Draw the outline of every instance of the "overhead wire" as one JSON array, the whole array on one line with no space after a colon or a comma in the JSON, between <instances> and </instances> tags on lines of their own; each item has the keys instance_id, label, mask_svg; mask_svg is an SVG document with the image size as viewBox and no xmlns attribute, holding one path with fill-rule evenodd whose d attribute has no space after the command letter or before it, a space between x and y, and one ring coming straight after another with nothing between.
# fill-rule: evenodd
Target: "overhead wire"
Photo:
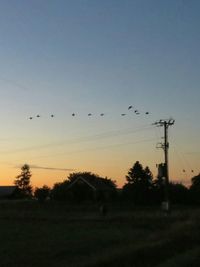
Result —
<instances>
[{"instance_id":1,"label":"overhead wire","mask_svg":"<svg viewBox=\"0 0 200 267\"><path fill-rule=\"evenodd\" d=\"M15 150L13 149L10 151L1 151L1 153L7 154L33 150L49 148L49 147L62 146L66 144L76 144L84 142L89 142L103 139L107 138L116 137L122 135L126 135L135 133L152 129L153 128L155 127L151 126L143 126L143 127L135 129L135 128L122 129L118 130L113 130L98 134L82 137L75 138L71 139L68 139L61 141L53 143L44 144L42 145L29 147L16 149Z\"/></svg>"},{"instance_id":2,"label":"overhead wire","mask_svg":"<svg viewBox=\"0 0 200 267\"><path fill-rule=\"evenodd\" d=\"M190 172L192 176L193 174L194 176L194 169L192 165L191 165L189 161L186 157L184 152L181 150L180 146L176 143L174 143L173 146L174 151L177 156L178 157L181 164L182 169L182 173L185 173L187 176L188 178L189 174ZM173 138L172 139L173 141Z\"/></svg>"},{"instance_id":3,"label":"overhead wire","mask_svg":"<svg viewBox=\"0 0 200 267\"><path fill-rule=\"evenodd\" d=\"M107 131L107 132L100 133L93 135L81 137L74 138L52 143L43 144L41 145L22 148L17 149L10 151L1 151L5 154L22 152L34 150L43 149L51 147L55 147L62 146L66 144L77 144L83 142L91 142L103 139L116 137L118 136L131 134L152 129L155 126L149 125L144 125L143 127L137 128L120 129ZM123 146L140 143L145 142L149 142L153 140L156 138L150 139L139 140L135 142L116 143L116 144L90 148L85 148L85 149L68 152L72 154L81 152L90 151L113 148ZM132 114L139 115L143 114L148 115L151 113L147 111L146 112L142 112L137 109L133 109L133 105L130 105L127 109L128 113L121 113L121 116L124 116L128 114ZM38 114L34 116L33 115L28 118L32 121L35 118L39 119L44 116L40 114ZM92 113L87 113L87 117L94 117L94 113L90 112ZM47 116L51 118L57 117L56 115L51 113ZM74 112L70 114L73 117L79 116L79 114ZM102 117L106 114L102 112L97 115ZM63 154L67 154L66 153L65 151L64 153L53 155L54 156ZM47 155L48 158L51 155ZM120 114L119 112L118 117ZM133 110L133 112L130 111Z\"/></svg>"},{"instance_id":4,"label":"overhead wire","mask_svg":"<svg viewBox=\"0 0 200 267\"><path fill-rule=\"evenodd\" d=\"M137 144L142 143L150 142L155 141L155 138L148 138L150 139L137 140L139 141L132 142L120 143L111 145L95 147L91 148L86 148L78 150L66 152L55 153L52 155L38 156L34 158L50 158L57 156L65 155L67 155L65 156L78 153L95 151L108 149L113 148L129 145ZM32 157L33 160L34 157Z\"/></svg>"}]
</instances>

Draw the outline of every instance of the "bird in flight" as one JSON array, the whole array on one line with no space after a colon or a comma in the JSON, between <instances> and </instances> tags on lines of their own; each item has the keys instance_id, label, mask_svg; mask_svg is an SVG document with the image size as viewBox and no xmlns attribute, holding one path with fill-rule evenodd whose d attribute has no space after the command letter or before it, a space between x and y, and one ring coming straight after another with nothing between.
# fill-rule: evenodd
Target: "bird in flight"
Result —
<instances>
[{"instance_id":1,"label":"bird in flight","mask_svg":"<svg viewBox=\"0 0 200 267\"><path fill-rule=\"evenodd\" d=\"M34 119L32 118L34 117L29 117L30 120Z\"/></svg>"},{"instance_id":2,"label":"bird in flight","mask_svg":"<svg viewBox=\"0 0 200 267\"><path fill-rule=\"evenodd\" d=\"M92 114L90 113L88 113L88 116L92 116Z\"/></svg>"},{"instance_id":3,"label":"bird in flight","mask_svg":"<svg viewBox=\"0 0 200 267\"><path fill-rule=\"evenodd\" d=\"M132 105L128 107L128 110L132 109L134 107Z\"/></svg>"},{"instance_id":4,"label":"bird in flight","mask_svg":"<svg viewBox=\"0 0 200 267\"><path fill-rule=\"evenodd\" d=\"M150 112L145 112L146 115L150 114L148 113Z\"/></svg>"},{"instance_id":5,"label":"bird in flight","mask_svg":"<svg viewBox=\"0 0 200 267\"><path fill-rule=\"evenodd\" d=\"M54 117L53 113L52 115L51 113L51 117Z\"/></svg>"},{"instance_id":6,"label":"bird in flight","mask_svg":"<svg viewBox=\"0 0 200 267\"><path fill-rule=\"evenodd\" d=\"M100 116L104 116L104 113L101 113Z\"/></svg>"},{"instance_id":7,"label":"bird in flight","mask_svg":"<svg viewBox=\"0 0 200 267\"><path fill-rule=\"evenodd\" d=\"M72 116L75 116L75 113L72 113Z\"/></svg>"},{"instance_id":8,"label":"bird in flight","mask_svg":"<svg viewBox=\"0 0 200 267\"><path fill-rule=\"evenodd\" d=\"M134 111L136 115L139 115L141 113L137 110Z\"/></svg>"},{"instance_id":9,"label":"bird in flight","mask_svg":"<svg viewBox=\"0 0 200 267\"><path fill-rule=\"evenodd\" d=\"M35 116L38 118L41 116L39 115Z\"/></svg>"},{"instance_id":10,"label":"bird in flight","mask_svg":"<svg viewBox=\"0 0 200 267\"><path fill-rule=\"evenodd\" d=\"M127 114L123 113L122 112L121 116L125 116Z\"/></svg>"}]
</instances>

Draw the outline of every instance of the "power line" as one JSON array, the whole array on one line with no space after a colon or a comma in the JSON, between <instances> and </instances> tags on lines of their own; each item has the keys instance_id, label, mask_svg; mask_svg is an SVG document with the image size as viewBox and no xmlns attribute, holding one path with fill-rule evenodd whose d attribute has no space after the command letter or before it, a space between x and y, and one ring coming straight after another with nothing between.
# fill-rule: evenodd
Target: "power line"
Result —
<instances>
[{"instance_id":1,"label":"power line","mask_svg":"<svg viewBox=\"0 0 200 267\"><path fill-rule=\"evenodd\" d=\"M75 138L61 141L59 142L44 144L39 146L35 146L8 151L0 151L5 154L21 152L25 151L29 151L34 150L46 148L58 146L62 146L65 144L76 144L84 142L89 142L103 139L120 136L122 135L126 135L135 133L148 130L155 128L151 126L143 126L143 127L135 129L136 128L131 128L120 130L115 130L109 131L102 133L99 134L82 137Z\"/></svg>"},{"instance_id":2,"label":"power line","mask_svg":"<svg viewBox=\"0 0 200 267\"><path fill-rule=\"evenodd\" d=\"M182 172L188 174L189 170L192 173L194 173L194 169L196 168L192 168L195 166L192 166L184 154L181 150L179 146L176 144L174 144L174 148L173 146L174 151L181 162L182 168Z\"/></svg>"},{"instance_id":3,"label":"power line","mask_svg":"<svg viewBox=\"0 0 200 267\"><path fill-rule=\"evenodd\" d=\"M146 139L140 140L133 142L120 143L111 145L103 146L99 147L87 148L74 151L67 152L55 153L52 155L40 156L34 157L37 158L51 158L57 156L65 155L69 155L78 153L95 151L108 149L113 148L115 148L123 146L136 144L150 142L157 140L154 138L150 138L152 139Z\"/></svg>"}]
</instances>

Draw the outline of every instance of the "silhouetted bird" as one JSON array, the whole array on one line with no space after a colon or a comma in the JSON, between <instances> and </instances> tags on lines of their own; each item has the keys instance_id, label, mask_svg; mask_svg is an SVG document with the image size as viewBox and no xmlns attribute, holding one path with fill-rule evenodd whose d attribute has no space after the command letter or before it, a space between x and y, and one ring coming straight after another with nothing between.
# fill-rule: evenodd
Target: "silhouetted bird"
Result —
<instances>
[{"instance_id":1,"label":"silhouetted bird","mask_svg":"<svg viewBox=\"0 0 200 267\"><path fill-rule=\"evenodd\" d=\"M128 107L128 110L132 109L134 107L132 105Z\"/></svg>"},{"instance_id":2,"label":"silhouetted bird","mask_svg":"<svg viewBox=\"0 0 200 267\"><path fill-rule=\"evenodd\" d=\"M88 113L88 116L92 116L92 114L90 113Z\"/></svg>"},{"instance_id":3,"label":"silhouetted bird","mask_svg":"<svg viewBox=\"0 0 200 267\"><path fill-rule=\"evenodd\" d=\"M123 113L122 112L121 116L125 116L127 114Z\"/></svg>"},{"instance_id":4,"label":"silhouetted bird","mask_svg":"<svg viewBox=\"0 0 200 267\"><path fill-rule=\"evenodd\" d=\"M150 114L148 113L150 112L145 112L146 115Z\"/></svg>"},{"instance_id":5,"label":"silhouetted bird","mask_svg":"<svg viewBox=\"0 0 200 267\"><path fill-rule=\"evenodd\" d=\"M72 116L75 116L75 113L72 113Z\"/></svg>"},{"instance_id":6,"label":"silhouetted bird","mask_svg":"<svg viewBox=\"0 0 200 267\"><path fill-rule=\"evenodd\" d=\"M53 113L51 116L52 117L54 117Z\"/></svg>"},{"instance_id":7,"label":"silhouetted bird","mask_svg":"<svg viewBox=\"0 0 200 267\"><path fill-rule=\"evenodd\" d=\"M29 117L30 120L34 119L32 118L34 117Z\"/></svg>"},{"instance_id":8,"label":"silhouetted bird","mask_svg":"<svg viewBox=\"0 0 200 267\"><path fill-rule=\"evenodd\" d=\"M104 116L104 113L101 113L100 116Z\"/></svg>"},{"instance_id":9,"label":"silhouetted bird","mask_svg":"<svg viewBox=\"0 0 200 267\"><path fill-rule=\"evenodd\" d=\"M185 169L183 169L183 172L185 172Z\"/></svg>"},{"instance_id":10,"label":"silhouetted bird","mask_svg":"<svg viewBox=\"0 0 200 267\"><path fill-rule=\"evenodd\" d=\"M136 113L139 111L137 110L133 111Z\"/></svg>"},{"instance_id":11,"label":"silhouetted bird","mask_svg":"<svg viewBox=\"0 0 200 267\"><path fill-rule=\"evenodd\" d=\"M38 118L41 116L39 115L35 116Z\"/></svg>"},{"instance_id":12,"label":"silhouetted bird","mask_svg":"<svg viewBox=\"0 0 200 267\"><path fill-rule=\"evenodd\" d=\"M191 170L192 174L194 171L195 170Z\"/></svg>"}]
</instances>

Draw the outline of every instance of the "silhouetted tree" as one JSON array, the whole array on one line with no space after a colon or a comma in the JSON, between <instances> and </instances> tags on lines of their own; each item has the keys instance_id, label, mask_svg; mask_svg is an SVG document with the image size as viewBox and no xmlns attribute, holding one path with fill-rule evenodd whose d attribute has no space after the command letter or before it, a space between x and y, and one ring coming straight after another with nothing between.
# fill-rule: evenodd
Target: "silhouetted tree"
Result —
<instances>
[{"instance_id":1,"label":"silhouetted tree","mask_svg":"<svg viewBox=\"0 0 200 267\"><path fill-rule=\"evenodd\" d=\"M200 172L198 175L193 177L191 180L192 183L190 187L190 195L192 202L197 203L195 204L200 204Z\"/></svg>"},{"instance_id":2,"label":"silhouetted tree","mask_svg":"<svg viewBox=\"0 0 200 267\"><path fill-rule=\"evenodd\" d=\"M44 185L44 186L40 188L36 188L34 194L34 195L38 200L39 202L43 203L49 196L50 192L50 188L48 186Z\"/></svg>"},{"instance_id":3,"label":"silhouetted tree","mask_svg":"<svg viewBox=\"0 0 200 267\"><path fill-rule=\"evenodd\" d=\"M135 204L149 204L152 202L151 199L153 183L153 176L149 168L150 167L147 167L143 168L143 167L138 160L133 166L128 172L126 179L128 183L124 185L123 189L123 193L126 198L131 199L133 200Z\"/></svg>"},{"instance_id":4,"label":"silhouetted tree","mask_svg":"<svg viewBox=\"0 0 200 267\"><path fill-rule=\"evenodd\" d=\"M32 195L32 187L30 181L31 176L30 168L28 164L24 164L21 168L21 174L17 176L14 182L15 185L17 186L18 196L23 197L31 197Z\"/></svg>"},{"instance_id":5,"label":"silhouetted tree","mask_svg":"<svg viewBox=\"0 0 200 267\"><path fill-rule=\"evenodd\" d=\"M173 204L188 204L189 202L189 192L188 188L184 186L184 185L180 183L176 183L170 182L169 185L169 190L170 202Z\"/></svg>"},{"instance_id":6,"label":"silhouetted tree","mask_svg":"<svg viewBox=\"0 0 200 267\"><path fill-rule=\"evenodd\" d=\"M169 199L172 204L188 204L190 200L189 199L189 192L188 188L181 183L171 182L170 182L168 186L168 189ZM158 204L160 204L165 201L165 178L163 177L159 177L159 176L154 180L153 185L153 194L154 202Z\"/></svg>"},{"instance_id":7,"label":"silhouetted tree","mask_svg":"<svg viewBox=\"0 0 200 267\"><path fill-rule=\"evenodd\" d=\"M50 197L52 198L50 199L57 200L65 200L69 199L69 195L68 190L69 181L67 180L64 181L59 183L55 183L51 191Z\"/></svg>"}]
</instances>

